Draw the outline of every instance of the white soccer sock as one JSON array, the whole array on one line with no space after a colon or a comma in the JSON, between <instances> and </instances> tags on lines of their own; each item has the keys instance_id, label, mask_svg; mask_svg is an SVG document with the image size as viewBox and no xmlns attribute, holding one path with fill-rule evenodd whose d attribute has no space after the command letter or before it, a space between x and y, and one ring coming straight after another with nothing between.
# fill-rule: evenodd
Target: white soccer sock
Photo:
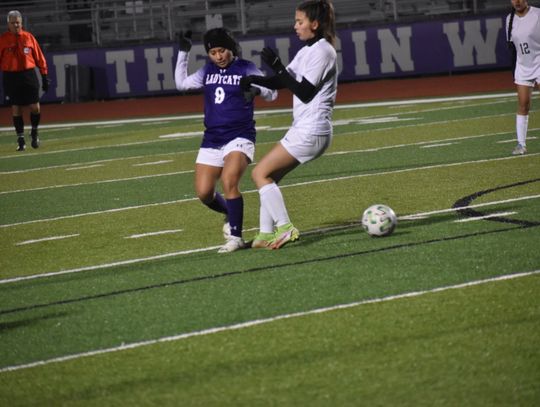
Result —
<instances>
[{"instance_id":1,"label":"white soccer sock","mask_svg":"<svg viewBox=\"0 0 540 407\"><path fill-rule=\"evenodd\" d=\"M261 203L260 208L260 217L259 215L260 223L259 232L262 233L273 233L274 231L274 220L273 220L271 215L270 214Z\"/></svg>"},{"instance_id":2,"label":"white soccer sock","mask_svg":"<svg viewBox=\"0 0 540 407\"><path fill-rule=\"evenodd\" d=\"M517 139L518 143L525 147L526 145L526 138L528 127L528 122L529 116L527 115L518 115L520 114L516 115L516 129Z\"/></svg>"},{"instance_id":3,"label":"white soccer sock","mask_svg":"<svg viewBox=\"0 0 540 407\"><path fill-rule=\"evenodd\" d=\"M290 220L285 205L283 197L279 188L275 182L264 186L259 190L260 200L261 204L273 220L275 225L278 227L290 223Z\"/></svg>"}]
</instances>

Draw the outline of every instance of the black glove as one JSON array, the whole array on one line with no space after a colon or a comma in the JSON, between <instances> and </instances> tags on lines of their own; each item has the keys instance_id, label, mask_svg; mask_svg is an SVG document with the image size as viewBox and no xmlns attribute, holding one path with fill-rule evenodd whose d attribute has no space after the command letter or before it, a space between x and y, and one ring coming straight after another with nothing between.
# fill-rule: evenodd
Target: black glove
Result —
<instances>
[{"instance_id":1,"label":"black glove","mask_svg":"<svg viewBox=\"0 0 540 407\"><path fill-rule=\"evenodd\" d=\"M179 49L181 51L188 52L191 50L192 44L192 32L193 31L189 30L184 33L185 32L181 31L177 34L178 39Z\"/></svg>"},{"instance_id":2,"label":"black glove","mask_svg":"<svg viewBox=\"0 0 540 407\"><path fill-rule=\"evenodd\" d=\"M244 92L249 91L253 82L252 76L243 76L240 80L240 87Z\"/></svg>"},{"instance_id":3,"label":"black glove","mask_svg":"<svg viewBox=\"0 0 540 407\"><path fill-rule=\"evenodd\" d=\"M279 75L285 71L285 67L281 61L279 57L274 50L266 46L261 53L261 57L264 62L273 69L275 73Z\"/></svg>"},{"instance_id":4,"label":"black glove","mask_svg":"<svg viewBox=\"0 0 540 407\"><path fill-rule=\"evenodd\" d=\"M50 78L49 80L46 74L43 74L41 75L42 79L42 88L43 92L47 92L49 90L49 86L51 82Z\"/></svg>"},{"instance_id":5,"label":"black glove","mask_svg":"<svg viewBox=\"0 0 540 407\"><path fill-rule=\"evenodd\" d=\"M260 88L251 86L248 90L244 90L243 94L244 98L247 102L252 102L255 97L255 96L260 95L261 91Z\"/></svg>"}]
</instances>

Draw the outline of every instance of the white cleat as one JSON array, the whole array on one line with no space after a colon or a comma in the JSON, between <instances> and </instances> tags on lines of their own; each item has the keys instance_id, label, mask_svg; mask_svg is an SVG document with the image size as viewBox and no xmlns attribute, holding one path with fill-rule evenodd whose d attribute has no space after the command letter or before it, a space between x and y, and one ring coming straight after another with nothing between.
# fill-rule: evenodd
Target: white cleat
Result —
<instances>
[{"instance_id":1,"label":"white cleat","mask_svg":"<svg viewBox=\"0 0 540 407\"><path fill-rule=\"evenodd\" d=\"M246 248L246 244L242 238L234 236L230 236L226 243L218 250L218 253L228 253L236 251L242 249Z\"/></svg>"},{"instance_id":2,"label":"white cleat","mask_svg":"<svg viewBox=\"0 0 540 407\"><path fill-rule=\"evenodd\" d=\"M512 152L512 155L523 155L527 153L527 151L526 147L520 144L518 144Z\"/></svg>"}]
</instances>

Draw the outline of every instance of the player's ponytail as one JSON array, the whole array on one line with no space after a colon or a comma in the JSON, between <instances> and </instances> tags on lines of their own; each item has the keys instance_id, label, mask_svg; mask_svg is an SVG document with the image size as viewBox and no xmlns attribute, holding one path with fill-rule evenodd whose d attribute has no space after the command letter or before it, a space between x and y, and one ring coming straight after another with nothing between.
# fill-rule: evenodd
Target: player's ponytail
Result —
<instances>
[{"instance_id":1,"label":"player's ponytail","mask_svg":"<svg viewBox=\"0 0 540 407\"><path fill-rule=\"evenodd\" d=\"M336 36L335 25L335 14L333 5L330 0L309 0L303 2L297 6L297 11L303 11L310 21L319 21L319 27L317 31L317 35L326 40L335 47Z\"/></svg>"}]
</instances>

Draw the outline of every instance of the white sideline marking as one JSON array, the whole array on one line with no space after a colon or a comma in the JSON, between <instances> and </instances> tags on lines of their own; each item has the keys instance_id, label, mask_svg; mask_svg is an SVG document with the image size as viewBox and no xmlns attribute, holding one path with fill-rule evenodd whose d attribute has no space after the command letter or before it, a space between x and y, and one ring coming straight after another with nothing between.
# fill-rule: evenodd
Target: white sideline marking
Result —
<instances>
[{"instance_id":1,"label":"white sideline marking","mask_svg":"<svg viewBox=\"0 0 540 407\"><path fill-rule=\"evenodd\" d=\"M456 144L458 143L447 142L449 143L445 143L431 144L422 146L419 148L425 148L423 149L432 148L447 146Z\"/></svg>"},{"instance_id":2,"label":"white sideline marking","mask_svg":"<svg viewBox=\"0 0 540 407\"><path fill-rule=\"evenodd\" d=\"M110 128L119 127L122 125L120 124L111 124L107 125L100 125L95 127L101 129L106 128Z\"/></svg>"},{"instance_id":3,"label":"white sideline marking","mask_svg":"<svg viewBox=\"0 0 540 407\"><path fill-rule=\"evenodd\" d=\"M332 122L333 126L340 126L353 124L364 125L369 124L390 123L415 120L419 120L422 118L400 118L396 116L392 116L388 117L384 117L362 118L356 118L348 119L336 120ZM272 127L271 130L275 130Z\"/></svg>"},{"instance_id":4,"label":"white sideline marking","mask_svg":"<svg viewBox=\"0 0 540 407\"><path fill-rule=\"evenodd\" d=\"M157 120L153 122L143 123L142 126L146 126L159 125L168 124L172 122L170 121L159 121Z\"/></svg>"},{"instance_id":5,"label":"white sideline marking","mask_svg":"<svg viewBox=\"0 0 540 407\"><path fill-rule=\"evenodd\" d=\"M148 155L141 155L137 156L119 157L94 161L83 163L76 163L55 165L44 167L39 167L20 170L6 171L0 172L0 175L18 174L37 171L54 169L63 168L75 167L84 165L88 165L100 163L106 163L119 161L123 161L143 159L148 159ZM153 154L152 157L164 156L179 155L195 153L199 150L183 150L185 151L169 152L165 153ZM268 144L266 143L258 143L261 144Z\"/></svg>"},{"instance_id":6,"label":"white sideline marking","mask_svg":"<svg viewBox=\"0 0 540 407\"><path fill-rule=\"evenodd\" d=\"M134 167L146 166L157 165L173 162L173 160L159 160L161 161L150 162L135 164L131 165Z\"/></svg>"},{"instance_id":7,"label":"white sideline marking","mask_svg":"<svg viewBox=\"0 0 540 407\"><path fill-rule=\"evenodd\" d=\"M55 272L13 278L0 280L0 284L4 284L22 281L61 275L71 274L86 271L98 270L111 267L140 263L148 261L157 260L188 254L204 252L219 249L221 245L217 246L214 246L203 248L187 250L157 255L144 258L131 259L105 264L83 267Z\"/></svg>"},{"instance_id":8,"label":"white sideline marking","mask_svg":"<svg viewBox=\"0 0 540 407\"><path fill-rule=\"evenodd\" d=\"M503 144L508 143L517 143L517 139L515 138L512 139L499 141L495 142L498 143ZM533 139L537 139L537 137L535 136L527 136L526 140L528 141Z\"/></svg>"},{"instance_id":9,"label":"white sideline marking","mask_svg":"<svg viewBox=\"0 0 540 407\"><path fill-rule=\"evenodd\" d=\"M495 213L482 216L472 217L461 219L455 220L454 223L462 223L487 219L495 217L513 215L517 213L518 212L501 212L499 213Z\"/></svg>"},{"instance_id":10,"label":"white sideline marking","mask_svg":"<svg viewBox=\"0 0 540 407\"><path fill-rule=\"evenodd\" d=\"M161 135L157 138L162 139L172 139L186 137L201 136L203 135L203 131L192 131L194 132L175 133L163 135Z\"/></svg>"},{"instance_id":11,"label":"white sideline marking","mask_svg":"<svg viewBox=\"0 0 540 407\"><path fill-rule=\"evenodd\" d=\"M94 164L90 165L77 167L72 167L64 169L67 171L70 171L86 169L99 167L103 167L105 165L103 164Z\"/></svg>"},{"instance_id":12,"label":"white sideline marking","mask_svg":"<svg viewBox=\"0 0 540 407\"><path fill-rule=\"evenodd\" d=\"M132 236L126 236L125 239L135 239L144 237L161 235L168 234L178 233L183 231L183 229L176 229L174 230L165 230L153 232L144 233L131 235Z\"/></svg>"},{"instance_id":13,"label":"white sideline marking","mask_svg":"<svg viewBox=\"0 0 540 407\"><path fill-rule=\"evenodd\" d=\"M75 187L87 185L102 184L112 183L119 182L137 180L149 178L177 175L194 172L194 170L187 170L183 171L180 171L168 173L148 175L133 177L122 178L80 183L58 185L54 185L50 186L8 191L1 191L0 195L5 195L5 194L25 192L44 190L51 189L55 189L69 187Z\"/></svg>"},{"instance_id":14,"label":"white sideline marking","mask_svg":"<svg viewBox=\"0 0 540 407\"><path fill-rule=\"evenodd\" d=\"M288 188L328 182L333 182L357 178L363 178L373 176L381 176L393 174L450 167L496 161L518 159L525 159L540 155L540 153L533 153L524 155L503 157L491 159L485 159L473 161L468 161L456 163L441 164L421 167L417 167L402 169L398 170L367 174L360 174L319 180L309 181L293 184L283 185L279 188ZM0 224L0 228L4 228L29 224L60 220L87 216L104 214L118 212L155 206L167 205L195 201L199 198L187 198L178 200L125 207L99 211L77 214L20 222L9 224ZM242 192L245 194L254 193L258 193L258 190L248 190ZM166 176L171 174L162 174ZM113 180L105 182L113 182ZM131 179L137 179L137 177Z\"/></svg>"},{"instance_id":15,"label":"white sideline marking","mask_svg":"<svg viewBox=\"0 0 540 407\"><path fill-rule=\"evenodd\" d=\"M15 246L19 246L24 245L38 243L42 242L66 239L79 236L81 234L69 234L71 235L52 236L43 238L24 241L16 243Z\"/></svg>"},{"instance_id":16,"label":"white sideline marking","mask_svg":"<svg viewBox=\"0 0 540 407\"><path fill-rule=\"evenodd\" d=\"M460 289L490 283L510 280L539 274L540 270L511 274L447 286L439 287L421 291L416 291L383 297L342 304L305 311L279 315L272 317L244 322L231 325L212 328L149 340L127 344L123 344L119 346L74 354L18 365L0 368L0 373L9 372L73 360L77 359L133 349L167 342L171 342L229 331L239 330L265 324L272 323L277 321L302 317L357 307L364 305L380 303L403 299L419 297L428 294L437 293L456 289Z\"/></svg>"},{"instance_id":17,"label":"white sideline marking","mask_svg":"<svg viewBox=\"0 0 540 407\"><path fill-rule=\"evenodd\" d=\"M540 198L540 194L536 195L525 196L503 200L496 201L477 204L462 207L458 208L452 208L437 210L426 212L420 213L401 216L398 217L399 220L414 220L423 219L428 217L432 215L454 212L461 210L472 208L476 208L501 204L521 201L523 200L536 199Z\"/></svg>"}]
</instances>

